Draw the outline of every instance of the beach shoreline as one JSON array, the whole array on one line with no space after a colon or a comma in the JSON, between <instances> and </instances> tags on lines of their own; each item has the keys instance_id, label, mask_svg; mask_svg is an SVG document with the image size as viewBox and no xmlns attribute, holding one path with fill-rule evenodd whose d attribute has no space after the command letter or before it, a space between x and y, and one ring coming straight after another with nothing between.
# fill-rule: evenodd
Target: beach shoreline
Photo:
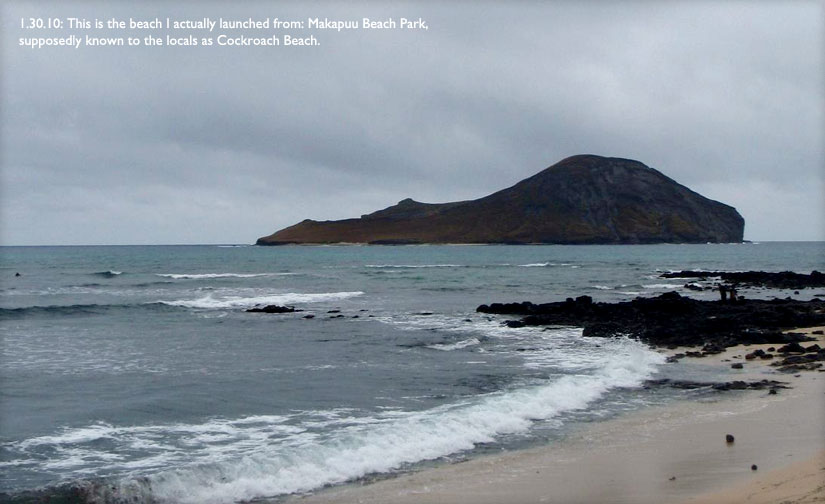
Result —
<instances>
[{"instance_id":1,"label":"beach shoreline","mask_svg":"<svg viewBox=\"0 0 825 504\"><path fill-rule=\"evenodd\" d=\"M655 406L577 428L562 441L534 448L478 457L461 463L441 465L366 484L356 483L289 498L289 504L344 503L519 503L652 503L670 502L700 504L783 502L794 503L822 502L825 498L825 372L809 371L793 374L776 372L769 360L751 359L734 375L741 380L771 379L787 382L790 387L772 395L768 390L725 392L698 400L685 400L662 406ZM745 362L744 356L762 345L739 345L716 355L688 360L722 370L737 362ZM825 337L815 334L817 344L824 345ZM809 334L822 328L795 329ZM727 433L736 437L733 443L726 442Z\"/></svg>"}]
</instances>

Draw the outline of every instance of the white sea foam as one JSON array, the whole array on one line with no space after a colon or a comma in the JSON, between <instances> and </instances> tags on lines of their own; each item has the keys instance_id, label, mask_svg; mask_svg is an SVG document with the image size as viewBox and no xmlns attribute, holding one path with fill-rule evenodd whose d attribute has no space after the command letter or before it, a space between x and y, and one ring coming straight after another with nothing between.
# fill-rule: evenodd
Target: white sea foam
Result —
<instances>
[{"instance_id":1,"label":"white sea foam","mask_svg":"<svg viewBox=\"0 0 825 504\"><path fill-rule=\"evenodd\" d=\"M493 442L499 435L525 433L535 420L550 419L564 412L584 408L612 388L638 385L653 372L662 357L634 342L626 340L604 354L601 369L589 375L575 374L567 375L545 385L492 394L458 403L420 412L396 413L388 421L370 417L337 430L329 437L308 439L287 446L272 443L265 449L238 459L168 471L149 477L153 495L163 501L221 503L307 491L329 484L339 483L371 473L391 471L409 463L434 459L471 448L479 443Z\"/></svg>"},{"instance_id":2,"label":"white sea foam","mask_svg":"<svg viewBox=\"0 0 825 504\"><path fill-rule=\"evenodd\" d=\"M681 286L680 284L664 283L657 283L655 284L643 284L642 287L648 289L667 289L680 288Z\"/></svg>"},{"instance_id":3,"label":"white sea foam","mask_svg":"<svg viewBox=\"0 0 825 504\"><path fill-rule=\"evenodd\" d=\"M260 277L279 276L292 275L295 273L214 273L192 274L183 273L179 274L173 273L167 274L156 274L157 276L175 279L204 279L227 278L249 278Z\"/></svg>"},{"instance_id":4,"label":"white sea foam","mask_svg":"<svg viewBox=\"0 0 825 504\"><path fill-rule=\"evenodd\" d=\"M613 290L613 287L602 285L593 285L592 288L599 290Z\"/></svg>"},{"instance_id":5,"label":"white sea foam","mask_svg":"<svg viewBox=\"0 0 825 504\"><path fill-rule=\"evenodd\" d=\"M476 345L478 345L481 343L479 339L473 337L450 344L437 344L429 345L428 348L445 351L449 351L454 350L465 348Z\"/></svg>"},{"instance_id":6,"label":"white sea foam","mask_svg":"<svg viewBox=\"0 0 825 504\"><path fill-rule=\"evenodd\" d=\"M126 426L99 423L79 428L69 428L50 436L43 436L12 444L12 451L32 454L25 464L58 470L65 476L76 478L98 473L104 465L111 474L121 474L123 479L105 487L107 493L114 485L123 501L138 495L146 501L192 503L227 503L312 490L378 472L392 471L414 462L434 459L474 448L477 444L495 441L499 436L526 433L536 421L552 420L565 412L583 409L615 387L637 386L652 374L663 358L634 340L619 339L589 344L587 371L569 374L541 385L483 395L423 411L390 410L367 415L348 409L292 413L288 415L257 415L234 419L218 418L199 423ZM579 334L570 329L560 333L542 332L547 342L564 341ZM501 335L536 337L538 331L504 329ZM150 476L133 479L127 475L133 472ZM36 453L52 452L47 462Z\"/></svg>"},{"instance_id":7,"label":"white sea foam","mask_svg":"<svg viewBox=\"0 0 825 504\"><path fill-rule=\"evenodd\" d=\"M410 268L414 269L419 268L452 268L463 267L463 265L455 264L435 264L413 265L403 264L399 265L395 264L368 264L364 267L371 268Z\"/></svg>"},{"instance_id":8,"label":"white sea foam","mask_svg":"<svg viewBox=\"0 0 825 504\"><path fill-rule=\"evenodd\" d=\"M357 296L364 295L362 291L347 292L311 293L285 293L262 295L245 297L236 295L216 296L212 294L196 299L186 299L169 301L163 300L157 302L167 305L199 309L217 309L250 308L257 305L311 303L341 300Z\"/></svg>"},{"instance_id":9,"label":"white sea foam","mask_svg":"<svg viewBox=\"0 0 825 504\"><path fill-rule=\"evenodd\" d=\"M524 267L566 267L577 268L580 266L570 263L563 263L545 262L540 263L536 263L522 264L517 266Z\"/></svg>"},{"instance_id":10,"label":"white sea foam","mask_svg":"<svg viewBox=\"0 0 825 504\"><path fill-rule=\"evenodd\" d=\"M232 419L213 419L203 424L186 424L182 423L138 426L116 426L102 422L79 428L67 428L54 435L36 437L8 445L11 450L23 454L40 452L44 449L53 451L53 455L39 464L46 470L58 470L68 476L80 477L87 472L94 473L104 465L111 471L125 471L167 468L174 465L190 463L194 460L223 460L230 457L243 456L276 439L295 441L305 431L304 427L286 424L289 417L274 415L259 415ZM32 459L19 459L15 461L16 465L34 465L39 458L36 454ZM126 454L137 452L144 454L137 459ZM101 441L116 449L100 448Z\"/></svg>"}]
</instances>

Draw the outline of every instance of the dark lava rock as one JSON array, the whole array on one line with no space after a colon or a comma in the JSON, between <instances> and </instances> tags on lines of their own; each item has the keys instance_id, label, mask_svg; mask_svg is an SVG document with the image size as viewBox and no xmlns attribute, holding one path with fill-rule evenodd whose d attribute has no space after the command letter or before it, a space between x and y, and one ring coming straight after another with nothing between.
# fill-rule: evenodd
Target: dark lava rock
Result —
<instances>
[{"instance_id":1,"label":"dark lava rock","mask_svg":"<svg viewBox=\"0 0 825 504\"><path fill-rule=\"evenodd\" d=\"M802 301L790 299L757 300L747 299L731 303L697 300L681 296L675 292L668 292L656 297L646 298L639 297L631 301L612 303L594 302L588 295L555 303L535 304L530 302L510 303L496 303L478 306L477 311L484 313L521 316L520 320L509 320L504 323L511 327L554 325L583 327L584 337L610 337L620 335L629 335L653 346L704 346L709 350L743 344L780 344L790 348L802 348L797 342L813 340L806 335L781 332L786 328L825 325L825 302L820 300Z\"/></svg>"},{"instance_id":2,"label":"dark lava rock","mask_svg":"<svg viewBox=\"0 0 825 504\"><path fill-rule=\"evenodd\" d=\"M719 278L723 281L736 284L786 289L797 289L809 287L825 287L825 275L815 270L808 274L797 273L789 271L779 272L750 271L744 272L703 271L686 270L677 272L662 273L661 278L693 278L706 279L711 277Z\"/></svg>"},{"instance_id":3,"label":"dark lava rock","mask_svg":"<svg viewBox=\"0 0 825 504\"><path fill-rule=\"evenodd\" d=\"M724 382L711 385L714 390L726 391L731 390L743 390L747 389L752 390L761 390L773 388L779 389L782 388L788 388L784 382L764 379L760 381L747 382L738 380L731 382Z\"/></svg>"},{"instance_id":4,"label":"dark lava rock","mask_svg":"<svg viewBox=\"0 0 825 504\"><path fill-rule=\"evenodd\" d=\"M315 318L315 315L309 314L302 317L305 319L311 319Z\"/></svg>"},{"instance_id":5,"label":"dark lava rock","mask_svg":"<svg viewBox=\"0 0 825 504\"><path fill-rule=\"evenodd\" d=\"M736 380L735 381L729 382L717 383L712 386L715 390L744 390L748 388L748 383L744 381Z\"/></svg>"},{"instance_id":6,"label":"dark lava rock","mask_svg":"<svg viewBox=\"0 0 825 504\"><path fill-rule=\"evenodd\" d=\"M796 355L794 356L790 356L783 359L778 365L800 364L801 363L812 362L816 360L814 356L802 355Z\"/></svg>"},{"instance_id":7,"label":"dark lava rock","mask_svg":"<svg viewBox=\"0 0 825 504\"><path fill-rule=\"evenodd\" d=\"M707 343L702 349L703 352L708 355L713 354L717 354L721 353L725 351L725 347L715 343Z\"/></svg>"},{"instance_id":8,"label":"dark lava rock","mask_svg":"<svg viewBox=\"0 0 825 504\"><path fill-rule=\"evenodd\" d=\"M272 313L276 314L281 313L288 313L299 312L303 310L297 310L291 306L268 305L263 307L257 307L251 308L246 310L246 312L261 313Z\"/></svg>"},{"instance_id":9,"label":"dark lava rock","mask_svg":"<svg viewBox=\"0 0 825 504\"><path fill-rule=\"evenodd\" d=\"M678 389L689 390L704 388L709 388L718 391L743 390L761 390L773 388L779 389L784 388L788 388L785 382L764 379L759 381L755 381L747 382L739 380L728 382L703 382L688 380L655 379L645 381L643 387L646 389L661 387L666 387Z\"/></svg>"},{"instance_id":10,"label":"dark lava rock","mask_svg":"<svg viewBox=\"0 0 825 504\"><path fill-rule=\"evenodd\" d=\"M756 471L758 468L756 464L754 464L751 466L751 470L753 471Z\"/></svg>"},{"instance_id":11,"label":"dark lava rock","mask_svg":"<svg viewBox=\"0 0 825 504\"><path fill-rule=\"evenodd\" d=\"M773 357L772 355L766 354L763 350L759 349L756 350L746 355L745 358L747 360L752 360L758 357L764 359L768 359Z\"/></svg>"},{"instance_id":12,"label":"dark lava rock","mask_svg":"<svg viewBox=\"0 0 825 504\"><path fill-rule=\"evenodd\" d=\"M726 437L726 442L730 444L733 443L734 443L735 439L733 435L731 434L727 434Z\"/></svg>"},{"instance_id":13,"label":"dark lava rock","mask_svg":"<svg viewBox=\"0 0 825 504\"><path fill-rule=\"evenodd\" d=\"M778 368L778 371L785 373L796 373L800 371L811 371L816 370L822 367L822 363L807 363L803 364L800 364L785 366ZM793 375L797 377L800 375Z\"/></svg>"},{"instance_id":14,"label":"dark lava rock","mask_svg":"<svg viewBox=\"0 0 825 504\"><path fill-rule=\"evenodd\" d=\"M805 348L801 346L798 342L793 342L779 348L777 351L784 354L787 353L804 353L806 352Z\"/></svg>"},{"instance_id":15,"label":"dark lava rock","mask_svg":"<svg viewBox=\"0 0 825 504\"><path fill-rule=\"evenodd\" d=\"M790 355L777 362L773 363L772 366L777 366L781 372L793 372L805 370L814 370L823 366L821 361L825 361L825 351L820 350L819 352L813 353L807 353L803 355Z\"/></svg>"},{"instance_id":16,"label":"dark lava rock","mask_svg":"<svg viewBox=\"0 0 825 504\"><path fill-rule=\"evenodd\" d=\"M748 360L753 360L766 354L761 350L757 350L755 351L745 355L745 359Z\"/></svg>"},{"instance_id":17,"label":"dark lava rock","mask_svg":"<svg viewBox=\"0 0 825 504\"><path fill-rule=\"evenodd\" d=\"M736 369L743 369L743 367L744 367L742 363L735 363L731 365L731 368Z\"/></svg>"}]
</instances>

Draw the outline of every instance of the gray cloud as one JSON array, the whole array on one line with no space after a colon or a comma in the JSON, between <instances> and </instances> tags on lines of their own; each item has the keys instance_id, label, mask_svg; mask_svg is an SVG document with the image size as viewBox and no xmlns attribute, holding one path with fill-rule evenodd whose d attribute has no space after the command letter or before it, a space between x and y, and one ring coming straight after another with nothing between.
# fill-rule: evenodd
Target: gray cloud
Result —
<instances>
[{"instance_id":1,"label":"gray cloud","mask_svg":"<svg viewBox=\"0 0 825 504\"><path fill-rule=\"evenodd\" d=\"M590 153L636 158L706 195L736 206L746 219L746 239L825 239L825 149L823 9L820 2L590 2L454 3L359 4L255 2L229 6L216 3L70 3L14 2L2 6L2 124L0 238L1 243L190 243L247 242L305 218L330 219L357 216L409 197L428 202L476 198L510 185L571 154ZM279 17L283 19L425 17L431 29L426 32L314 32L324 45L318 48L278 49L179 48L43 49L35 51L17 47L20 16L88 17Z\"/></svg>"}]
</instances>

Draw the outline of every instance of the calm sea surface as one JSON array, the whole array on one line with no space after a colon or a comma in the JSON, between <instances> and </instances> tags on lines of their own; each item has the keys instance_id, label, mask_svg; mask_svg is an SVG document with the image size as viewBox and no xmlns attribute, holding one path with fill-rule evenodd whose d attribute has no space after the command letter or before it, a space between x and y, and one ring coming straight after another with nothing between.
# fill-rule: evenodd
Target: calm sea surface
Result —
<instances>
[{"instance_id":1,"label":"calm sea surface","mask_svg":"<svg viewBox=\"0 0 825 504\"><path fill-rule=\"evenodd\" d=\"M494 450L557 442L572 427L672 399L687 392L641 389L647 378L700 373L686 364L664 365L662 357L633 340L582 338L580 329L505 328L500 318L475 313L478 304L528 300L545 303L586 294L598 301L627 300L674 290L686 296L713 298L714 294L685 290L683 281L659 279L661 272L680 269L798 271L825 270L825 242L712 245L579 246L260 247L227 246L0 247L0 332L3 341L0 380L0 490L6 500L27 490L58 495L72 485L86 486L107 502L229 502L303 492L372 475L413 469L424 462L458 460ZM268 304L290 305L302 311L288 314L246 313L245 308ZM787 296L792 292L739 289L746 297ZM807 289L795 297L809 299L825 289Z\"/></svg>"}]
</instances>

